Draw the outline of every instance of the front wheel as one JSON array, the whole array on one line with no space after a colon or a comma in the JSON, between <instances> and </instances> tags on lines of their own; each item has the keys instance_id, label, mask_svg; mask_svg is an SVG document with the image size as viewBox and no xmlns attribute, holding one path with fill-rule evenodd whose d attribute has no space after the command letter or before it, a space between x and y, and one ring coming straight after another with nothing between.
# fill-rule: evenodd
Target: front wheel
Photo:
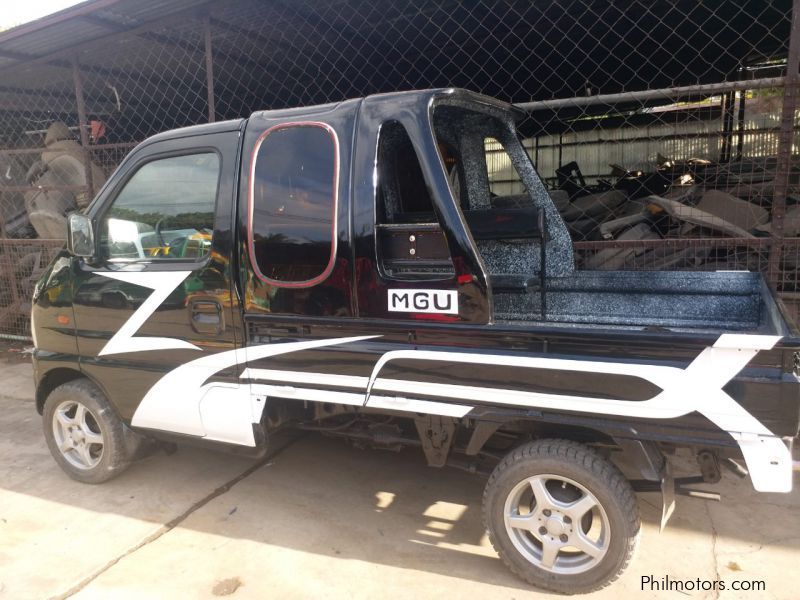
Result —
<instances>
[{"instance_id":1,"label":"front wheel","mask_svg":"<svg viewBox=\"0 0 800 600\"><path fill-rule=\"evenodd\" d=\"M123 423L114 412L106 398L96 385L87 379L77 379L58 386L50 393L45 402L43 412L44 435L51 453L61 468L72 478L85 483L101 483L115 477L128 467L136 451L136 446L126 439Z\"/></svg>"},{"instance_id":2,"label":"front wheel","mask_svg":"<svg viewBox=\"0 0 800 600\"><path fill-rule=\"evenodd\" d=\"M513 572L534 586L567 594L586 593L606 586L618 578L632 558L639 537L640 521L635 495L629 483L614 465L587 446L567 440L549 439L526 444L515 449L498 464L486 485L483 508L484 520L491 542L501 558Z\"/></svg>"}]
</instances>

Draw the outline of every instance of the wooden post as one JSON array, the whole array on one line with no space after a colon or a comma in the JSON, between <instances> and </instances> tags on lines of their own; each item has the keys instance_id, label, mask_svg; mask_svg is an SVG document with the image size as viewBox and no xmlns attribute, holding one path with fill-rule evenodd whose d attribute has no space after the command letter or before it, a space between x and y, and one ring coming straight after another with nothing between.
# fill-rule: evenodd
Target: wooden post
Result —
<instances>
[{"instance_id":1,"label":"wooden post","mask_svg":"<svg viewBox=\"0 0 800 600\"><path fill-rule=\"evenodd\" d=\"M784 234L784 219L786 211L786 201L792 164L792 147L794 128L794 119L797 108L800 91L800 0L794 0L793 3L788 58L778 143L776 171L774 181L772 213L772 246L770 250L767 277L773 288L778 288L781 278L781 263Z\"/></svg>"},{"instance_id":2,"label":"wooden post","mask_svg":"<svg viewBox=\"0 0 800 600\"><path fill-rule=\"evenodd\" d=\"M216 117L215 112L214 82L213 77L213 61L212 48L210 18L207 15L204 19L204 35L205 57L206 76L207 88L208 114L208 118L209 122L214 122Z\"/></svg>"},{"instance_id":3,"label":"wooden post","mask_svg":"<svg viewBox=\"0 0 800 600\"><path fill-rule=\"evenodd\" d=\"M86 114L82 74L81 74L77 55L73 55L71 61L79 125L80 142L83 148L87 200L84 205L89 205L95 194L92 170L92 163L90 151L90 143L88 129L88 123Z\"/></svg>"}]
</instances>

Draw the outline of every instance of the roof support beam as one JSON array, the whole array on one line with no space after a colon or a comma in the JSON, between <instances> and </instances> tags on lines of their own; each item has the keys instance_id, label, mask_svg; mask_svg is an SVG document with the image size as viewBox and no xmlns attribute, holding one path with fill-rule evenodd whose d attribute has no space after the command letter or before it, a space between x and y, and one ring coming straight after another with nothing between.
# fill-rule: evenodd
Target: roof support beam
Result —
<instances>
[{"instance_id":1,"label":"roof support beam","mask_svg":"<svg viewBox=\"0 0 800 600\"><path fill-rule=\"evenodd\" d=\"M590 96L583 96L519 103L514 104L519 108L531 112L598 105L611 105L652 100L674 100L691 96L713 95L733 91L760 89L784 86L785 81L784 77L771 77L758 79L733 81L677 87L645 90Z\"/></svg>"},{"instance_id":2,"label":"roof support beam","mask_svg":"<svg viewBox=\"0 0 800 600\"><path fill-rule=\"evenodd\" d=\"M79 6L62 10L53 14L16 27L0 34L0 43L15 39L77 17L97 11L110 6L119 2L121 0L96 0L89 2L85 2Z\"/></svg>"},{"instance_id":3,"label":"roof support beam","mask_svg":"<svg viewBox=\"0 0 800 600\"><path fill-rule=\"evenodd\" d=\"M33 55L25 54L17 52L5 50L0 50L0 58L5 58L18 61L25 61L37 58Z\"/></svg>"},{"instance_id":4,"label":"roof support beam","mask_svg":"<svg viewBox=\"0 0 800 600\"><path fill-rule=\"evenodd\" d=\"M79 17L82 21L120 33L127 32L130 28L107 20L101 17L99 17L93 14L87 14Z\"/></svg>"},{"instance_id":5,"label":"roof support beam","mask_svg":"<svg viewBox=\"0 0 800 600\"><path fill-rule=\"evenodd\" d=\"M68 47L69 51L80 56L81 52L95 49L102 46L111 40L117 40L122 35L136 36L141 34L150 32L154 29L181 22L185 22L187 18L198 18L204 14L205 9L212 4L215 0L208 1L191 8L180 11L169 16L146 22L139 26L128 29L123 32L111 32L106 35ZM66 49L63 48L48 54L14 63L0 67L0 74L4 74L19 67L35 64L48 64L63 58ZM103 2L97 0L89 5L92 11L114 3L120 0L107 0ZM0 42L10 38L0 34ZM92 12L87 10L80 13ZM70 17L75 16L70 12Z\"/></svg>"}]
</instances>

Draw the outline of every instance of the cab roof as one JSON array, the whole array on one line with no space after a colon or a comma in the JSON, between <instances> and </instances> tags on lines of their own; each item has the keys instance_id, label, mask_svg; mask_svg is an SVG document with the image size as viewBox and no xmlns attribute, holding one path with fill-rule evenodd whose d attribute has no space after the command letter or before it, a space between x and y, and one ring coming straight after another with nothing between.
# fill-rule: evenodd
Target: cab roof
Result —
<instances>
[{"instance_id":1,"label":"cab roof","mask_svg":"<svg viewBox=\"0 0 800 600\"><path fill-rule=\"evenodd\" d=\"M517 121L526 113L510 104L485 95L458 88L432 88L434 89L417 90L383 93L370 95L362 98L357 98L339 102L302 107L256 111L252 113L251 118L279 119L292 119L301 116L320 115L333 110L345 103L361 101L388 103L398 104L398 109L419 106L421 101L427 103L446 99L485 105L510 113Z\"/></svg>"},{"instance_id":2,"label":"cab roof","mask_svg":"<svg viewBox=\"0 0 800 600\"><path fill-rule=\"evenodd\" d=\"M398 110L421 106L421 102L427 105L440 101L455 101L486 106L509 113L517 121L526 113L510 104L485 95L458 88L436 88L434 89L418 90L384 93L332 103L309 106L263 110L252 113L250 118L267 119L281 119L292 120L300 117L319 116L331 111L344 104L365 101L372 103L392 103L397 105ZM148 144L162 140L239 130L247 119L235 119L180 128L157 134L143 142Z\"/></svg>"}]
</instances>

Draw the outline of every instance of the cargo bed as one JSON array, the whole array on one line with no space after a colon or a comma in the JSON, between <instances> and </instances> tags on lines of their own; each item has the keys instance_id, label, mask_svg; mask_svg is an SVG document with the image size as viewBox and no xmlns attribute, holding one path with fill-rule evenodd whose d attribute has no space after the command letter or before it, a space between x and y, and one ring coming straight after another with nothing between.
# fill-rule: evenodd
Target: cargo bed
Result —
<instances>
[{"instance_id":1,"label":"cargo bed","mask_svg":"<svg viewBox=\"0 0 800 600\"><path fill-rule=\"evenodd\" d=\"M545 286L546 308L545 321L554 323L677 330L704 330L718 332L731 331L785 336L791 334L792 328L760 274L747 272L669 272L585 271L577 270L567 277L550 277ZM513 291L506 288L493 294L496 322L542 322L540 290L534 286Z\"/></svg>"}]
</instances>

